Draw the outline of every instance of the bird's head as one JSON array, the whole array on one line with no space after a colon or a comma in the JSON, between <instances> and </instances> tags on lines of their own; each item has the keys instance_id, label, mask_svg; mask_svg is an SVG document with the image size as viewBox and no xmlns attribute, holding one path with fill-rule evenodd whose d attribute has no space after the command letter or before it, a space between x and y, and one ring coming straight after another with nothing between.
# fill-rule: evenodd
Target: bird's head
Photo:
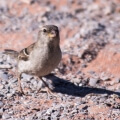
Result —
<instances>
[{"instance_id":1,"label":"bird's head","mask_svg":"<svg viewBox=\"0 0 120 120\"><path fill-rule=\"evenodd\" d=\"M59 40L60 40L58 27L54 25L46 25L41 28L40 29L38 35L38 41L44 42L47 43L59 44Z\"/></svg>"}]
</instances>

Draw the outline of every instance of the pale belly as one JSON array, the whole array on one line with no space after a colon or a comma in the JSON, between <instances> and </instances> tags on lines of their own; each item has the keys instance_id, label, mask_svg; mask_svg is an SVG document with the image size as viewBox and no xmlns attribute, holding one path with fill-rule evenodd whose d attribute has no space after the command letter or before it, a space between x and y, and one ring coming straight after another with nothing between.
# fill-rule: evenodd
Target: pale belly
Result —
<instances>
[{"instance_id":1,"label":"pale belly","mask_svg":"<svg viewBox=\"0 0 120 120\"><path fill-rule=\"evenodd\" d=\"M58 65L61 59L61 51L57 52L59 54L56 54L46 55L46 52L44 56L44 52L37 55L36 54L32 55L31 56L29 61L19 61L18 66L18 72L23 73L32 74L30 75L44 76L52 72Z\"/></svg>"}]
</instances>

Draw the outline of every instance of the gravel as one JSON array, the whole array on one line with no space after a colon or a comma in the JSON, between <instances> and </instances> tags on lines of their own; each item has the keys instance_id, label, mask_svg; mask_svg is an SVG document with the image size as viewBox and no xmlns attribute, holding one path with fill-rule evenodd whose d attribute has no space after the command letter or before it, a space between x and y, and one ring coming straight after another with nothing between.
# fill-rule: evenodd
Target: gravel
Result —
<instances>
[{"instance_id":1,"label":"gravel","mask_svg":"<svg viewBox=\"0 0 120 120\"><path fill-rule=\"evenodd\" d=\"M11 47L20 51L21 47L29 45L28 41L34 42L37 39L36 34L40 26L44 24L56 24L60 28L61 42L61 46L63 57L61 62L57 69L51 74L42 78L47 82L49 86L54 92L58 97L48 97L46 92L37 92L45 87L42 81L38 80L34 77L26 74L22 74L22 87L26 95L20 96L18 93L18 85L16 73L16 63L15 59L11 58L7 55L2 52L0 52L0 119L7 120L68 120L77 120L81 119L88 120L111 119L119 120L120 112L120 83L119 72L120 36L120 23L119 10L120 1L109 1L105 0L97 1L88 0L84 1L76 1L70 0L66 2L66 4L62 1L53 0L49 1L31 0L19 0L21 1L14 0L8 1L1 0L0 3L0 46L0 50ZM110 50L110 54L107 54L104 59L99 54L105 55L103 54ZM110 64L109 60L116 58L116 62L113 64L113 60ZM88 69L90 65L92 69ZM106 64L109 64L106 69ZM104 60L108 58L107 62ZM113 55L112 57L108 55ZM94 60L96 62L94 65ZM112 67L109 66L112 64ZM100 64L104 63L104 65ZM98 66L97 68L94 66ZM114 67L119 66L116 68Z\"/></svg>"}]
</instances>

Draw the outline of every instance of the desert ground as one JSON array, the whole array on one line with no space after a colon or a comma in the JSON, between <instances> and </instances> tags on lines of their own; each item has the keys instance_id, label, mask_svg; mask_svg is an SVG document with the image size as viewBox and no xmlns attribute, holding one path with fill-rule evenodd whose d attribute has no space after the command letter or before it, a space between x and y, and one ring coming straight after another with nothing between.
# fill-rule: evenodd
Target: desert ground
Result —
<instances>
[{"instance_id":1,"label":"desert ground","mask_svg":"<svg viewBox=\"0 0 120 120\"><path fill-rule=\"evenodd\" d=\"M120 0L42 0L0 0L0 119L3 120L120 120ZM48 96L46 92L37 92L41 88L45 88L42 82L35 79L35 77L30 75L24 74L22 76L22 87L26 95L19 96L18 91L17 92L18 86L16 71L17 64L16 60L3 53L4 49L11 49L19 51L37 40L37 35L40 27L49 24L53 24L58 26L60 31L60 44L62 52L62 59L58 67L49 75L43 78L53 90L57 97L52 96Z\"/></svg>"}]
</instances>

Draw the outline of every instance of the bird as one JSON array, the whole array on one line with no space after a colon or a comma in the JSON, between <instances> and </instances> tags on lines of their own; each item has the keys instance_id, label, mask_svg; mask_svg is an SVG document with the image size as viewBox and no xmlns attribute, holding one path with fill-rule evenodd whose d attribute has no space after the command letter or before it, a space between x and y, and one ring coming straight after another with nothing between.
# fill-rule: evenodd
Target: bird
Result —
<instances>
[{"instance_id":1,"label":"bird","mask_svg":"<svg viewBox=\"0 0 120 120\"><path fill-rule=\"evenodd\" d=\"M57 26L55 25L45 25L41 27L38 32L37 41L25 48L18 52L18 51L11 50L9 49L5 49L4 52L6 54L8 54L17 58L17 71L18 85L18 89L21 94L24 94L24 92L21 85L21 77L22 73L26 73L27 74L36 76L40 81L41 79L47 89L47 93L50 94L54 94L53 91L43 79L42 77L43 77L49 74L57 67L61 60L62 56L61 50L60 47L60 39L59 30Z\"/></svg>"}]
</instances>

